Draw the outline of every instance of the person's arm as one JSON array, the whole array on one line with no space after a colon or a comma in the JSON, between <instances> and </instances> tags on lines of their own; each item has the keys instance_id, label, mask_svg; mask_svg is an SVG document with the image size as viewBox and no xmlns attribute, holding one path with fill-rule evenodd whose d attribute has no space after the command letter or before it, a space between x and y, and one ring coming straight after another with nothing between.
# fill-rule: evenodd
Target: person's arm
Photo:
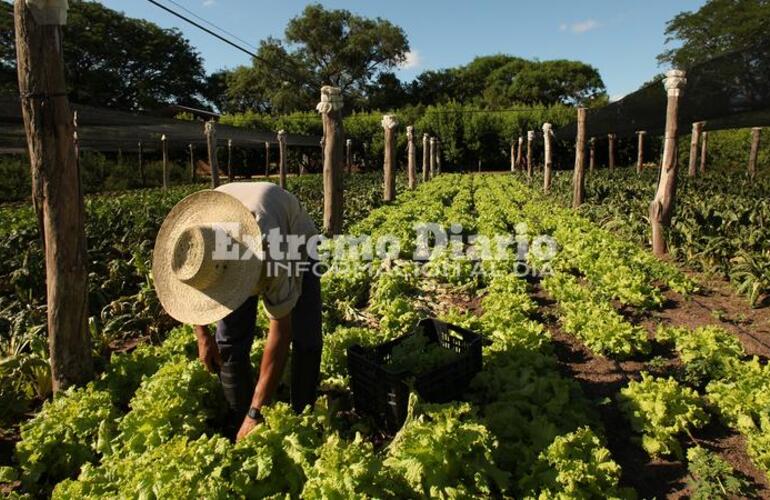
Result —
<instances>
[{"instance_id":1,"label":"person's arm","mask_svg":"<svg viewBox=\"0 0 770 500\"><path fill-rule=\"evenodd\" d=\"M197 340L198 348L198 355L199 359L210 373L217 373L221 370L222 362L221 355L215 340L213 336L209 332L207 327L202 325L195 325L194 329Z\"/></svg>"},{"instance_id":2,"label":"person's arm","mask_svg":"<svg viewBox=\"0 0 770 500\"><path fill-rule=\"evenodd\" d=\"M270 320L267 339L260 367L259 377L250 406L259 409L270 402L276 391L282 376L290 348L292 327L291 314L287 314L284 318ZM246 416L235 440L243 439L255 426L258 421Z\"/></svg>"}]
</instances>

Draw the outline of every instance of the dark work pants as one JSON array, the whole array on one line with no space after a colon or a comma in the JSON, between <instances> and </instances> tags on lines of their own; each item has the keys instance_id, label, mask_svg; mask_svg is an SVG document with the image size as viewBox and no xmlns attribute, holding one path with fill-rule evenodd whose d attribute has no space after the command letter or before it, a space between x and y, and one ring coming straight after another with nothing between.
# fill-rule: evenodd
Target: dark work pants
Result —
<instances>
[{"instance_id":1,"label":"dark work pants","mask_svg":"<svg viewBox=\"0 0 770 500\"><path fill-rule=\"evenodd\" d=\"M216 341L221 354L223 363L219 376L231 414L233 424L237 429L249 409L255 386L255 378L249 356L255 334L258 298L253 296L217 324ZM319 375L322 341L321 323L322 325L320 279L311 271L303 274L302 293L292 312L291 391L291 402L294 410L299 413L308 405L314 405Z\"/></svg>"}]
</instances>

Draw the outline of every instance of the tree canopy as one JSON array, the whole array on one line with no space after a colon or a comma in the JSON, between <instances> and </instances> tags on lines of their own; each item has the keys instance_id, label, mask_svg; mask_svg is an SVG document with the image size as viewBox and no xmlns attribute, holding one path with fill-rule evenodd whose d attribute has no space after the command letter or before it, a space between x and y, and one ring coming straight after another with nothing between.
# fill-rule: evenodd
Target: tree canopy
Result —
<instances>
[{"instance_id":1,"label":"tree canopy","mask_svg":"<svg viewBox=\"0 0 770 500\"><path fill-rule=\"evenodd\" d=\"M687 68L693 65L729 52L747 48L770 41L770 0L710 0L696 12L682 12L668 22L665 31L667 44L675 42L677 47L667 49L657 57L659 61L680 68Z\"/></svg>"},{"instance_id":2,"label":"tree canopy","mask_svg":"<svg viewBox=\"0 0 770 500\"><path fill-rule=\"evenodd\" d=\"M161 28L151 22L127 17L96 2L70 0L68 23L64 29L64 55L68 91L73 101L87 104L133 110L156 108L171 103L199 106L205 101L206 77L201 58L197 52L178 30ZM0 2L0 92L17 94L12 4Z\"/></svg>"}]
</instances>

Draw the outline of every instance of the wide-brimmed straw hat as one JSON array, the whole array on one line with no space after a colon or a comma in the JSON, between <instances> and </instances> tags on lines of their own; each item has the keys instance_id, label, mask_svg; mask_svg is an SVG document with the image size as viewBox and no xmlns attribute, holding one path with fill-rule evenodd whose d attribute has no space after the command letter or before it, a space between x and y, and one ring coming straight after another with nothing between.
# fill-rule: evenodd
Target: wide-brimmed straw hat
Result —
<instances>
[{"instance_id":1,"label":"wide-brimmed straw hat","mask_svg":"<svg viewBox=\"0 0 770 500\"><path fill-rule=\"evenodd\" d=\"M261 234L253 214L237 199L226 193L205 189L186 197L173 207L162 224L155 242L152 270L156 292L162 305L170 316L181 322L196 325L206 325L221 319L244 303L248 297L256 293L262 270Z\"/></svg>"}]
</instances>

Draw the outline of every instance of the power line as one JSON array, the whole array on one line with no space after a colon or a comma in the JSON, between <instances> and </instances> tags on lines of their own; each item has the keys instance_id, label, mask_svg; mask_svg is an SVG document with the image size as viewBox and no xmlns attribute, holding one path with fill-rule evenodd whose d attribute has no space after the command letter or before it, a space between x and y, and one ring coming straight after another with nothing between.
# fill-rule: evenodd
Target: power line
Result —
<instances>
[{"instance_id":1,"label":"power line","mask_svg":"<svg viewBox=\"0 0 770 500\"><path fill-rule=\"evenodd\" d=\"M194 12L188 9L174 0L166 0L170 3L176 6L197 19L220 31L228 35L238 41L255 50L258 50L256 46L247 41L244 40L230 31L226 30L202 17L198 15Z\"/></svg>"}]
</instances>

